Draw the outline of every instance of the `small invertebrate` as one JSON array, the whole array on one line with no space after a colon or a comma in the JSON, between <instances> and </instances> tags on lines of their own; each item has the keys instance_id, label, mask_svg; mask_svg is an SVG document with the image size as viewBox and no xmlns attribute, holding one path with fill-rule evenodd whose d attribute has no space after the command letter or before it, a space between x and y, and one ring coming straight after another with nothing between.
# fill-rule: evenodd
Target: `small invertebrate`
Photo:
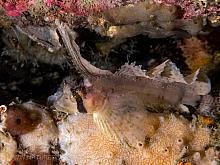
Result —
<instances>
[{"instance_id":1,"label":"small invertebrate","mask_svg":"<svg viewBox=\"0 0 220 165\"><path fill-rule=\"evenodd\" d=\"M2 113L6 112L7 108L5 105L1 105L0 108L0 113Z\"/></svg>"},{"instance_id":2,"label":"small invertebrate","mask_svg":"<svg viewBox=\"0 0 220 165\"><path fill-rule=\"evenodd\" d=\"M215 123L213 119L207 116L199 116L199 118L203 124L207 125L211 126L209 125L214 125Z\"/></svg>"},{"instance_id":3,"label":"small invertebrate","mask_svg":"<svg viewBox=\"0 0 220 165\"><path fill-rule=\"evenodd\" d=\"M39 112L35 110L29 110L22 107L18 105L13 105L8 108L7 112L6 127L10 134L15 135L22 135L30 132L34 130L37 126L37 125L41 123L42 116L41 116L40 112Z\"/></svg>"},{"instance_id":4,"label":"small invertebrate","mask_svg":"<svg viewBox=\"0 0 220 165\"><path fill-rule=\"evenodd\" d=\"M199 70L185 79L176 66L171 61L166 61L157 67L148 75L138 66L126 64L118 71L114 74L107 70L102 70L93 66L80 55L79 48L74 40L75 37L67 25L56 20L56 25L70 56L71 62L82 75L84 79L83 90L74 91L82 98L83 104L87 112L86 114L76 113L77 109L77 102L72 100L73 96L71 93L73 87L67 83L62 90L50 98L54 98L54 105L57 109L71 114L67 119L58 123L60 134L59 138L61 147L65 152L60 158L70 164L123 164L122 162L129 164L150 164L154 165L177 164L184 155L191 155L196 151L200 153L204 152L205 148L209 143L211 138L210 129L197 125L191 128L191 122L182 117L167 113L164 111L175 109L179 110L188 108L185 105L197 106L202 97L210 92L211 87L208 77L203 81L198 81ZM216 161L215 157L211 157L211 161Z\"/></svg>"}]
</instances>

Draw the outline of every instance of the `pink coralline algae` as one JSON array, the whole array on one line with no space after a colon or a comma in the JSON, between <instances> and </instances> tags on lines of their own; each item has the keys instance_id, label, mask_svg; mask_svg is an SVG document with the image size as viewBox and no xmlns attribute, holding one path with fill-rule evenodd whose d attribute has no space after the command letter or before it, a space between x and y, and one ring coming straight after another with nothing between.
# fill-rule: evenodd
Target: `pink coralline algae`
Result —
<instances>
[{"instance_id":1,"label":"pink coralline algae","mask_svg":"<svg viewBox=\"0 0 220 165\"><path fill-rule=\"evenodd\" d=\"M123 6L127 4L133 4L138 2L142 0L65 0L61 1L57 0L44 0L44 3L48 5L47 6L57 5L58 6L64 11L68 13L72 13L76 15L83 16L91 15L91 14L99 12L105 10L120 6Z\"/></svg>"},{"instance_id":2,"label":"pink coralline algae","mask_svg":"<svg viewBox=\"0 0 220 165\"><path fill-rule=\"evenodd\" d=\"M129 4L132 4L143 1L145 0L43 0L41 1L45 6L46 7L50 9L51 8L56 7L56 10L61 11L66 13L70 13L79 16L86 16L102 11L117 7L122 6ZM218 5L211 5L205 6L197 4L192 0L151 0L157 3L159 3L167 5L172 5L179 6L183 12L183 18L190 18L194 16L206 15L219 12L220 10ZM39 3L39 1L33 0L0 0L0 6L2 6L5 10L8 16L18 16L29 9L32 5L33 7Z\"/></svg>"},{"instance_id":3,"label":"pink coralline algae","mask_svg":"<svg viewBox=\"0 0 220 165\"><path fill-rule=\"evenodd\" d=\"M4 8L7 15L10 16L18 16L22 14L23 12L27 11L30 7L30 6L34 4L34 0L0 0L0 7L3 7Z\"/></svg>"},{"instance_id":4,"label":"pink coralline algae","mask_svg":"<svg viewBox=\"0 0 220 165\"><path fill-rule=\"evenodd\" d=\"M58 10L63 11L67 13L71 13L75 15L82 16L86 16L105 10L124 5L137 3L138 2L142 0L43 0L42 2L49 8L55 7L55 6L59 8ZM29 9L31 5L37 5L37 1L33 0L17 0L19 1L13 0L0 0L0 6L2 6L5 10L7 15L12 16L18 16Z\"/></svg>"},{"instance_id":5,"label":"pink coralline algae","mask_svg":"<svg viewBox=\"0 0 220 165\"><path fill-rule=\"evenodd\" d=\"M7 14L7 15L12 16L18 16L23 12L27 10L27 6L28 6L26 2L24 1L19 1L15 2L7 2L3 3L3 6Z\"/></svg>"},{"instance_id":6,"label":"pink coralline algae","mask_svg":"<svg viewBox=\"0 0 220 165\"><path fill-rule=\"evenodd\" d=\"M191 18L195 16L201 16L213 14L215 13L215 14L220 12L220 9L218 5L214 4L210 5L211 4L206 5L208 6L200 4L195 2L196 1L190 0L153 0L157 3L159 3L167 5L173 5L178 6L184 11L183 16L183 18Z\"/></svg>"},{"instance_id":7,"label":"pink coralline algae","mask_svg":"<svg viewBox=\"0 0 220 165\"><path fill-rule=\"evenodd\" d=\"M57 1L55 0L44 0L43 2L49 7L51 7L57 3Z\"/></svg>"}]
</instances>

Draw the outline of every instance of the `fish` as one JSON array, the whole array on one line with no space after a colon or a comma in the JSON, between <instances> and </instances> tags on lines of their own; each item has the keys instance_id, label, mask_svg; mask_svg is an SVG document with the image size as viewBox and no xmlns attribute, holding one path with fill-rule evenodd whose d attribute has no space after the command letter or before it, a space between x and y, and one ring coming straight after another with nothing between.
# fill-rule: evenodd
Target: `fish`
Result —
<instances>
[{"instance_id":1,"label":"fish","mask_svg":"<svg viewBox=\"0 0 220 165\"><path fill-rule=\"evenodd\" d=\"M80 55L80 49L74 40L75 38L74 34L66 24L56 20L55 23L65 46L68 52L68 58L70 62L79 72L82 76L84 81L83 85L84 91L78 91L78 93L82 98L83 104L88 114L92 114L94 122L102 133L117 143L129 147L136 148L140 143L144 145L146 137L151 137L151 131L145 132L147 131L142 128L147 125L146 119L152 118L158 121L153 122L155 123L160 123L160 114L157 114L155 118L155 114L148 111L150 110L154 112L159 109L185 109L187 112L187 105L193 106L197 106L203 96L209 94L211 87L210 81L207 76L202 82L199 78L200 72L199 70L185 78L180 72L174 63L168 60L156 67L149 73L141 69L141 67L135 65L134 63L130 64L127 63L114 73L110 71L100 69L92 65ZM66 107L66 109L74 109L74 113L77 108L76 102L69 100L70 105L74 105L72 108ZM62 94L69 93L71 89L65 88ZM56 101L62 102L58 98ZM157 124L152 127L157 127Z\"/></svg>"}]
</instances>

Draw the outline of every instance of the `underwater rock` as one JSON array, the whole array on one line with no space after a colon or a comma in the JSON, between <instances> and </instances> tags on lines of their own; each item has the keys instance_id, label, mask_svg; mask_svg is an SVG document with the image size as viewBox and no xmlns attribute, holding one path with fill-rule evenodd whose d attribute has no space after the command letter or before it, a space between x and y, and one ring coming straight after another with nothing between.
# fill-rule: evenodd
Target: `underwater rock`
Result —
<instances>
[{"instance_id":1,"label":"underwater rock","mask_svg":"<svg viewBox=\"0 0 220 165\"><path fill-rule=\"evenodd\" d=\"M218 1L208 0L154 0L154 2L167 5L167 6L171 6L171 5L175 6L179 6L182 10L183 14L183 18L189 18L198 16L202 16L211 15L215 14L219 12L219 5Z\"/></svg>"},{"instance_id":2,"label":"underwater rock","mask_svg":"<svg viewBox=\"0 0 220 165\"><path fill-rule=\"evenodd\" d=\"M72 28L86 28L102 36L112 39L109 43L99 44L98 48L105 54L108 54L112 48L122 43L128 38L140 35L146 35L153 38L179 37L183 38L200 34L208 33L207 26L215 27L219 26L218 9L215 13L213 8L209 5L208 5L213 11L206 9L204 14L195 13L198 15L192 15L185 18L184 15L186 12L182 7L189 7L193 4L194 9L200 9L200 6L195 1L187 1L187 3L175 1L158 1L154 0L141 1L137 0L133 1L128 0L124 1L101 1L62 1L62 3L58 1L39 1L31 2L27 1L11 2L7 2L12 5L11 9L17 12L16 5L22 3L21 7L27 5L26 10L24 11L18 12L19 16L10 17L2 16L2 22L0 16L0 26L4 27L3 33L4 33L3 41L7 45L8 49L3 53L6 55L10 55L20 60L35 59L41 62L61 65L66 62L64 56L65 52L61 49L58 36L54 27L54 20L58 18L64 21ZM3 2L0 5L5 6ZM78 15L74 17L72 14ZM43 48L39 46L43 44Z\"/></svg>"},{"instance_id":3,"label":"underwater rock","mask_svg":"<svg viewBox=\"0 0 220 165\"><path fill-rule=\"evenodd\" d=\"M1 121L0 140L1 144L0 149L0 164L3 165L25 164L48 165L53 164L54 157L53 157L49 153L50 146L50 142L56 140L58 136L58 131L54 124L53 120L46 111L44 107L43 107L30 101L21 104L17 104L9 105L7 110L7 106L0 106L6 109L1 114Z\"/></svg>"},{"instance_id":4,"label":"underwater rock","mask_svg":"<svg viewBox=\"0 0 220 165\"><path fill-rule=\"evenodd\" d=\"M1 141L0 146L1 144L0 151L0 164L5 165L9 165L10 162L13 158L16 153L17 149L17 144L15 140L11 137L11 135L1 131L0 134L0 143Z\"/></svg>"},{"instance_id":5,"label":"underwater rock","mask_svg":"<svg viewBox=\"0 0 220 165\"><path fill-rule=\"evenodd\" d=\"M201 9L204 12L196 12L191 14L184 10L191 5L193 5L194 9L200 9L200 7L196 2L189 0L184 5L184 1L179 2L177 1L165 1L161 3L162 1L153 0L141 1L143 0L109 1L110 0L105 1L101 0L95 1L75 1L64 1L60 2L56 1L51 1L49 6L43 1L32 2L31 5L27 5L31 2L24 1L22 8L26 4L27 11L18 12L19 16L15 16L10 20L17 25L32 26L37 26L41 25L45 29L49 24L53 26L55 19L60 18L66 22L72 27L86 27L91 29L102 35L117 38L126 38L138 35L139 34L143 34L158 38L172 36L178 36L195 35L204 29L207 22L212 26L218 26L219 18L218 20L217 14L219 11L217 3L213 8L210 2L210 10L206 9ZM12 6L10 9L16 9L16 2L12 3L13 2L2 2L1 6L5 8L4 3L10 4ZM2 19L6 19L8 17L2 17ZM5 24L3 20L1 24ZM21 4L19 0L18 4ZM5 10L7 14L7 9L5 9ZM186 18L185 15L189 15Z\"/></svg>"},{"instance_id":6,"label":"underwater rock","mask_svg":"<svg viewBox=\"0 0 220 165\"><path fill-rule=\"evenodd\" d=\"M1 106L1 110L4 109L4 111L1 111L0 118L1 116L0 129L0 164L5 165L9 165L11 160L12 160L16 153L17 149L17 144L16 142L10 134L11 133L6 132L5 127L6 129L6 118L7 116L5 112L7 111L7 107L3 105Z\"/></svg>"},{"instance_id":7,"label":"underwater rock","mask_svg":"<svg viewBox=\"0 0 220 165\"><path fill-rule=\"evenodd\" d=\"M203 20L199 17L191 19L183 19L179 18L180 12L178 6L168 6L161 4L157 4L150 1L142 2L137 4L124 6L125 7L116 8L103 12L98 15L90 16L88 20L92 28L98 33L109 37L121 39L135 36L141 34L149 35L149 37L158 38L172 36L181 36L181 37L189 35L195 35L201 31L203 27Z\"/></svg>"},{"instance_id":8,"label":"underwater rock","mask_svg":"<svg viewBox=\"0 0 220 165\"><path fill-rule=\"evenodd\" d=\"M1 54L4 56L10 56L13 58L18 60L18 62L31 61L34 63L39 62L51 64L63 65L66 63L66 59L64 57L64 51L61 47L59 42L59 38L57 34L55 29L48 27L37 27L33 26L23 27L18 26L14 27L11 27L2 31L2 40L5 45L5 51Z\"/></svg>"}]
</instances>

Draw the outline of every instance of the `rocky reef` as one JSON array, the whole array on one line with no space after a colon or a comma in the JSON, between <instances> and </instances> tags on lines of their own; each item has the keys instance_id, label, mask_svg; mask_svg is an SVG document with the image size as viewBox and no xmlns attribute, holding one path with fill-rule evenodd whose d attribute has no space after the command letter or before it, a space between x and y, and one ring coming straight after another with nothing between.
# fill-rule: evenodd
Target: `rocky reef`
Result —
<instances>
[{"instance_id":1,"label":"rocky reef","mask_svg":"<svg viewBox=\"0 0 220 165\"><path fill-rule=\"evenodd\" d=\"M219 1L177 0L52 0L0 0L0 106L0 164L5 165L74 165L94 165L98 164L111 165L131 165L135 164L160 165L218 165L220 161L220 135L219 88L220 46L218 41L220 28Z\"/></svg>"}]
</instances>

